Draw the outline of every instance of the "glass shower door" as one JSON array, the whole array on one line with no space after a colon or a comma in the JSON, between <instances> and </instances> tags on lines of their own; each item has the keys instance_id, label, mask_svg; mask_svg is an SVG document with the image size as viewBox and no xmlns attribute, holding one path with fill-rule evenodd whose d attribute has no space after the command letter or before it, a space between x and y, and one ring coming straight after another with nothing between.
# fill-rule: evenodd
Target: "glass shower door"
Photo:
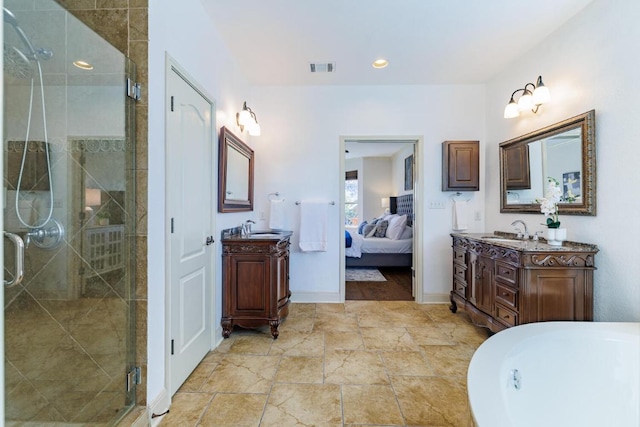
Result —
<instances>
[{"instance_id":1,"label":"glass shower door","mask_svg":"<svg viewBox=\"0 0 640 427\"><path fill-rule=\"evenodd\" d=\"M127 77L134 77L134 66L125 56L53 1L25 2L21 0L4 0L4 137L4 230L24 240L24 278L17 284L15 251L12 240L4 238L5 392L5 425L114 425L135 402L134 333L134 306L133 302L135 213L133 168L134 162L133 100L127 97Z\"/></svg>"}]
</instances>

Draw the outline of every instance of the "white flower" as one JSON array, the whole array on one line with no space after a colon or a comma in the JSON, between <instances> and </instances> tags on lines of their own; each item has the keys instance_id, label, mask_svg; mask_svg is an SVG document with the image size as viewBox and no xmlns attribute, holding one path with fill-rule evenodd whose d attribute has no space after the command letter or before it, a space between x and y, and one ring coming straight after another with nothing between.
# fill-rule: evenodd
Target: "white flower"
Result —
<instances>
[{"instance_id":1,"label":"white flower","mask_svg":"<svg viewBox=\"0 0 640 427\"><path fill-rule=\"evenodd\" d=\"M556 228L560 225L558 217L558 202L560 202L562 195L562 191L560 187L560 183L555 179L551 177L547 177L548 182L545 197L537 201L540 203L540 210L548 219L546 225L552 228Z\"/></svg>"}]
</instances>

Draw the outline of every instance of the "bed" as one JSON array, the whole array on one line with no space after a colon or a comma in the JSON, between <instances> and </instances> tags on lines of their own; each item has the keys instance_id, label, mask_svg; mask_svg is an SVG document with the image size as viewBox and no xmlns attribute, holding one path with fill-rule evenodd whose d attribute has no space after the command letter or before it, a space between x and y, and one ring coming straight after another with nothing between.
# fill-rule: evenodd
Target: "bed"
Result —
<instances>
[{"instance_id":1,"label":"bed","mask_svg":"<svg viewBox=\"0 0 640 427\"><path fill-rule=\"evenodd\" d=\"M364 237L358 233L358 227L346 227L346 229L352 237L351 247L345 249L346 261L346 267L408 267L412 266L413 238L393 239L386 237ZM390 207L391 213L399 216L406 215L407 221L405 227L412 227L413 223L413 194L406 195L390 198Z\"/></svg>"}]
</instances>

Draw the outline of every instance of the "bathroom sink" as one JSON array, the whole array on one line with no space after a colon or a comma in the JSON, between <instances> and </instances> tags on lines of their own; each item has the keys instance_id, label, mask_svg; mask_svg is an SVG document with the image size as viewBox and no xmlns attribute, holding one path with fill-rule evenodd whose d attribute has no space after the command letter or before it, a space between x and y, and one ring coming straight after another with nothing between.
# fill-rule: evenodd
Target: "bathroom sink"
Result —
<instances>
[{"instance_id":1,"label":"bathroom sink","mask_svg":"<svg viewBox=\"0 0 640 427\"><path fill-rule=\"evenodd\" d=\"M279 237L283 235L280 233L276 233L268 231L256 231L248 235L248 238L264 238Z\"/></svg>"}]
</instances>

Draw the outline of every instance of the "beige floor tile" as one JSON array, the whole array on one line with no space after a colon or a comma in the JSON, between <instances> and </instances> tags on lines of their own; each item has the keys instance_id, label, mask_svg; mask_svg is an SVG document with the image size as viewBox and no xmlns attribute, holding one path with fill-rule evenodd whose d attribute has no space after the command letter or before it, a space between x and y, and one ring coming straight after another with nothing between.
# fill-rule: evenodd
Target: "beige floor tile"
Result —
<instances>
[{"instance_id":1,"label":"beige floor tile","mask_svg":"<svg viewBox=\"0 0 640 427\"><path fill-rule=\"evenodd\" d=\"M291 303L289 306L289 313L288 318L305 317L315 317L316 311L316 304L308 303Z\"/></svg>"},{"instance_id":2,"label":"beige floor tile","mask_svg":"<svg viewBox=\"0 0 640 427\"><path fill-rule=\"evenodd\" d=\"M325 332L325 350L336 350L340 349L347 350L364 350L364 344L361 333L358 331L329 331Z\"/></svg>"},{"instance_id":3,"label":"beige floor tile","mask_svg":"<svg viewBox=\"0 0 640 427\"><path fill-rule=\"evenodd\" d=\"M343 397L344 419L345 423L360 424L364 424L369 425L374 424L400 426L404 424L403 418L395 399L395 394L390 386L374 385L343 385L342 390Z\"/></svg>"},{"instance_id":4,"label":"beige floor tile","mask_svg":"<svg viewBox=\"0 0 640 427\"><path fill-rule=\"evenodd\" d=\"M323 383L323 357L301 357L297 356L291 357L286 356L281 359L275 379L276 382L291 383Z\"/></svg>"},{"instance_id":5,"label":"beige floor tile","mask_svg":"<svg viewBox=\"0 0 640 427\"><path fill-rule=\"evenodd\" d=\"M198 392L211 375L214 370L218 365L218 363L207 363L201 362L182 385L179 390L181 392Z\"/></svg>"},{"instance_id":6,"label":"beige floor tile","mask_svg":"<svg viewBox=\"0 0 640 427\"><path fill-rule=\"evenodd\" d=\"M361 331L366 351L367 350L400 351L413 351L420 350L418 346L413 340L405 328L400 327L394 328L370 328L362 327Z\"/></svg>"},{"instance_id":7,"label":"beige floor tile","mask_svg":"<svg viewBox=\"0 0 640 427\"><path fill-rule=\"evenodd\" d=\"M387 352L386 351L380 353L383 359L387 371L390 376L434 376L434 370L427 361L426 361L421 352L395 351Z\"/></svg>"},{"instance_id":8,"label":"beige floor tile","mask_svg":"<svg viewBox=\"0 0 640 427\"><path fill-rule=\"evenodd\" d=\"M420 305L410 302L349 301L344 304L291 304L289 317L281 324L279 339L271 339L268 327L251 330L236 328L230 338L223 340L220 346L208 354L175 396L171 409L171 418L165 417L162 426L326 426L359 427L392 426L471 427L472 423L466 392L466 372L474 351L488 336L486 331L473 325L464 313L452 314L446 305Z\"/></svg>"},{"instance_id":9,"label":"beige floor tile","mask_svg":"<svg viewBox=\"0 0 640 427\"><path fill-rule=\"evenodd\" d=\"M268 354L274 340L272 336L258 335L241 335L236 337L235 341L231 345L228 350L227 354L243 354L266 355Z\"/></svg>"},{"instance_id":10,"label":"beige floor tile","mask_svg":"<svg viewBox=\"0 0 640 427\"><path fill-rule=\"evenodd\" d=\"M451 336L441 329L437 323L432 323L419 327L408 327L407 330L416 344L423 345L455 345L458 343L453 340Z\"/></svg>"},{"instance_id":11,"label":"beige floor tile","mask_svg":"<svg viewBox=\"0 0 640 427\"><path fill-rule=\"evenodd\" d=\"M359 326L357 316L352 313L325 312L319 311L316 316L314 322L314 331L344 331L348 332L357 330Z\"/></svg>"},{"instance_id":12,"label":"beige floor tile","mask_svg":"<svg viewBox=\"0 0 640 427\"><path fill-rule=\"evenodd\" d=\"M422 351L427 361L434 370L436 375L445 376L466 377L467 370L472 357L474 353L474 349L470 347L457 345L458 346L421 346Z\"/></svg>"},{"instance_id":13,"label":"beige floor tile","mask_svg":"<svg viewBox=\"0 0 640 427\"><path fill-rule=\"evenodd\" d=\"M218 393L213 398L199 425L203 427L258 427L263 413L267 398L267 394L230 394Z\"/></svg>"},{"instance_id":14,"label":"beige floor tile","mask_svg":"<svg viewBox=\"0 0 640 427\"><path fill-rule=\"evenodd\" d=\"M256 393L267 393L273 381L280 358L279 356L261 356L234 354L226 357L218 364L209 378L202 386L200 390L204 392Z\"/></svg>"},{"instance_id":15,"label":"beige floor tile","mask_svg":"<svg viewBox=\"0 0 640 427\"><path fill-rule=\"evenodd\" d=\"M279 330L281 334L286 333L290 331L307 332L313 331L315 321L314 317L301 317L294 318L290 319L289 318L285 319L279 326Z\"/></svg>"},{"instance_id":16,"label":"beige floor tile","mask_svg":"<svg viewBox=\"0 0 640 427\"><path fill-rule=\"evenodd\" d=\"M449 339L458 343L458 344L465 345L476 348L488 338L489 334L488 329L477 327L471 323L455 323L440 323L439 327L445 334L449 336Z\"/></svg>"},{"instance_id":17,"label":"beige floor tile","mask_svg":"<svg viewBox=\"0 0 640 427\"><path fill-rule=\"evenodd\" d=\"M275 384L270 393L262 420L261 427L303 426L333 427L343 426L342 415L340 386L336 384Z\"/></svg>"},{"instance_id":18,"label":"beige floor tile","mask_svg":"<svg viewBox=\"0 0 640 427\"><path fill-rule=\"evenodd\" d=\"M451 427L458 427L467 426L470 414L468 404L466 386L462 383L453 379L442 377L392 377L392 382L403 415L408 425Z\"/></svg>"},{"instance_id":19,"label":"beige floor tile","mask_svg":"<svg viewBox=\"0 0 640 427\"><path fill-rule=\"evenodd\" d=\"M162 418L162 425L176 427L192 427L196 426L212 399L212 394L194 393L187 393L177 392L172 398L172 402L169 413Z\"/></svg>"},{"instance_id":20,"label":"beige floor tile","mask_svg":"<svg viewBox=\"0 0 640 427\"><path fill-rule=\"evenodd\" d=\"M388 384L389 380L380 356L377 352L346 350L336 350L332 351L327 351L325 355L325 383L340 384Z\"/></svg>"},{"instance_id":21,"label":"beige floor tile","mask_svg":"<svg viewBox=\"0 0 640 427\"><path fill-rule=\"evenodd\" d=\"M273 342L269 355L304 356L312 357L322 355L324 351L324 334L321 332L305 332L289 331L285 334L280 334L279 338Z\"/></svg>"},{"instance_id":22,"label":"beige floor tile","mask_svg":"<svg viewBox=\"0 0 640 427\"><path fill-rule=\"evenodd\" d=\"M345 312L345 308L344 304L328 303L319 303L317 304L316 305L316 315L320 314L321 313L333 313L344 314Z\"/></svg>"}]
</instances>

